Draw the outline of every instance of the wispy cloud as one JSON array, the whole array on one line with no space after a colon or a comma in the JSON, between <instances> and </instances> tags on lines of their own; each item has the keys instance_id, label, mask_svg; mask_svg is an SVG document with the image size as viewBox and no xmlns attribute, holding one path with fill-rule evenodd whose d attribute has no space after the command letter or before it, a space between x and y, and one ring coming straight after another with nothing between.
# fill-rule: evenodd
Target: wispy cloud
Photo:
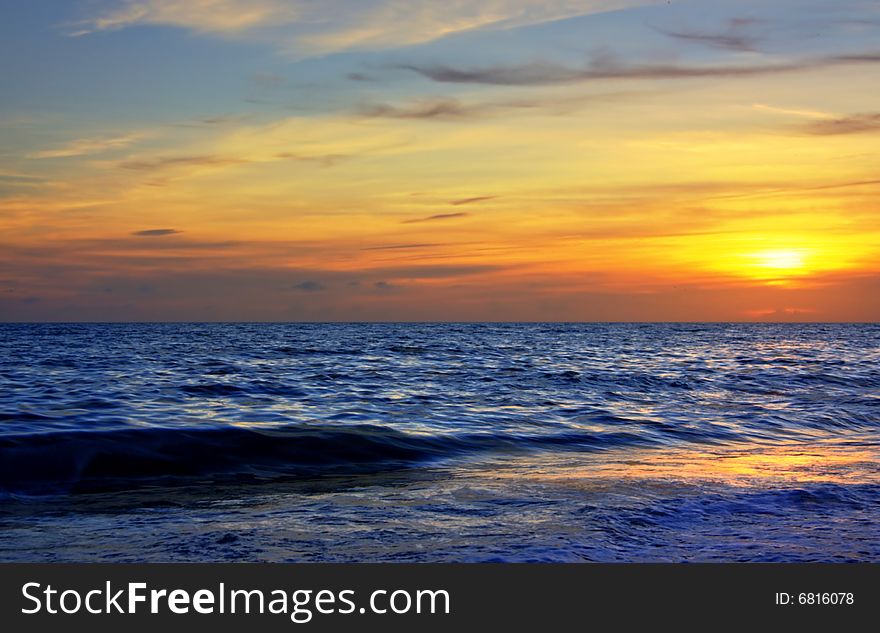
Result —
<instances>
[{"instance_id":1,"label":"wispy cloud","mask_svg":"<svg viewBox=\"0 0 880 633\"><path fill-rule=\"evenodd\" d=\"M274 0L125 0L121 3L105 4L106 8L95 16L78 24L71 34L77 36L99 31L113 30L140 24L167 25L188 28L199 32L229 34L269 24L272 20L292 18L295 14L292 6L285 10L285 3Z\"/></svg>"},{"instance_id":2,"label":"wispy cloud","mask_svg":"<svg viewBox=\"0 0 880 633\"><path fill-rule=\"evenodd\" d=\"M713 31L693 29L656 29L660 32L669 37L685 42L699 44L715 48L740 52L752 52L757 50L760 38L750 30L758 21L751 18L733 18L728 21L725 29L718 31Z\"/></svg>"},{"instance_id":3,"label":"wispy cloud","mask_svg":"<svg viewBox=\"0 0 880 633\"><path fill-rule=\"evenodd\" d=\"M504 270L504 266L484 264L462 265L419 265L396 268L378 268L369 272L374 275L381 275L391 279L402 280L440 279L484 274Z\"/></svg>"},{"instance_id":4,"label":"wispy cloud","mask_svg":"<svg viewBox=\"0 0 880 633\"><path fill-rule=\"evenodd\" d=\"M277 152L272 154L249 156L240 156L213 154L178 156L161 156L121 161L117 166L123 169L144 172L161 172L178 168L220 168L257 163L265 163L279 161L291 161L309 163L316 163L322 166L330 167L350 156L341 154L313 155L300 154L293 152Z\"/></svg>"},{"instance_id":5,"label":"wispy cloud","mask_svg":"<svg viewBox=\"0 0 880 633\"><path fill-rule=\"evenodd\" d=\"M351 154L322 154L314 155L302 154L294 152L280 152L273 155L272 159L312 163L317 163L325 167L331 167L337 164L341 161L352 158Z\"/></svg>"},{"instance_id":6,"label":"wispy cloud","mask_svg":"<svg viewBox=\"0 0 880 633\"><path fill-rule=\"evenodd\" d=\"M371 118L436 121L443 122L474 120L498 116L507 116L519 114L556 115L570 114L586 107L641 96L643 91L621 91L593 92L589 94L551 94L505 99L492 99L469 102L450 97L424 97L398 104L381 103L361 104L356 110L355 115Z\"/></svg>"},{"instance_id":7,"label":"wispy cloud","mask_svg":"<svg viewBox=\"0 0 880 633\"><path fill-rule=\"evenodd\" d=\"M368 247L363 248L362 250L369 251L400 250L403 250L438 247L439 246L443 246L443 244L431 243L414 243L410 244L404 244L388 245Z\"/></svg>"},{"instance_id":8,"label":"wispy cloud","mask_svg":"<svg viewBox=\"0 0 880 633\"><path fill-rule=\"evenodd\" d=\"M92 154L96 154L128 146L137 141L145 138L146 134L141 132L117 136L100 138L88 138L76 139L58 147L39 151L26 155L32 159L43 159L71 157Z\"/></svg>"},{"instance_id":9,"label":"wispy cloud","mask_svg":"<svg viewBox=\"0 0 880 633\"><path fill-rule=\"evenodd\" d=\"M185 166L224 166L243 163L248 161L241 158L210 155L195 155L191 156L183 156L161 157L153 159L123 161L119 166L125 169L140 171L154 171L172 167Z\"/></svg>"},{"instance_id":10,"label":"wispy cloud","mask_svg":"<svg viewBox=\"0 0 880 633\"><path fill-rule=\"evenodd\" d=\"M760 111L793 116L811 119L824 119L835 118L834 115L827 112L797 108L791 108L781 107L758 103L751 105L753 109Z\"/></svg>"},{"instance_id":11,"label":"wispy cloud","mask_svg":"<svg viewBox=\"0 0 880 633\"><path fill-rule=\"evenodd\" d=\"M487 108L484 104L469 105L452 98L432 98L428 99L421 99L403 106L397 106L389 104L364 104L358 108L358 113L366 117L408 119L458 119L485 112Z\"/></svg>"},{"instance_id":12,"label":"wispy cloud","mask_svg":"<svg viewBox=\"0 0 880 633\"><path fill-rule=\"evenodd\" d=\"M318 281L312 280L305 280L294 285L293 289L309 292L319 292L327 289L327 286L323 283Z\"/></svg>"},{"instance_id":13,"label":"wispy cloud","mask_svg":"<svg viewBox=\"0 0 880 633\"><path fill-rule=\"evenodd\" d=\"M435 82L508 86L537 86L605 80L654 80L753 76L779 74L849 64L855 65L880 63L880 51L869 51L852 54L819 57L790 61L773 61L765 63L745 64L682 65L678 64L624 64L605 56L598 57L584 67L572 67L552 62L538 62L520 65L465 68L441 65L401 64L400 68L409 70Z\"/></svg>"},{"instance_id":14,"label":"wispy cloud","mask_svg":"<svg viewBox=\"0 0 880 633\"><path fill-rule=\"evenodd\" d=\"M245 115L229 115L225 116L215 116L198 118L190 120L172 124L175 127L208 128L212 127L227 126L244 122L249 118Z\"/></svg>"},{"instance_id":15,"label":"wispy cloud","mask_svg":"<svg viewBox=\"0 0 880 633\"><path fill-rule=\"evenodd\" d=\"M159 25L179 27L199 33L265 42L285 53L297 56L317 55L349 50L376 50L429 42L452 34L479 29L504 29L637 6L656 4L661 0L487 0L480 2L461 0L325 0L318 2L307 0L126 0L121 3L104 3L94 16L75 25L70 34L78 36L137 25Z\"/></svg>"},{"instance_id":16,"label":"wispy cloud","mask_svg":"<svg viewBox=\"0 0 880 633\"><path fill-rule=\"evenodd\" d=\"M449 203L454 206L466 205L490 200L497 198L497 196L491 195L486 195L482 196L478 196L454 200Z\"/></svg>"},{"instance_id":17,"label":"wispy cloud","mask_svg":"<svg viewBox=\"0 0 880 633\"><path fill-rule=\"evenodd\" d=\"M880 132L880 113L861 113L843 117L818 120L810 122L802 126L801 130L809 134L824 136Z\"/></svg>"},{"instance_id":18,"label":"wispy cloud","mask_svg":"<svg viewBox=\"0 0 880 633\"><path fill-rule=\"evenodd\" d=\"M44 178L21 173L15 172L8 172L0 171L0 183L10 183L22 185L37 185L47 182Z\"/></svg>"},{"instance_id":19,"label":"wispy cloud","mask_svg":"<svg viewBox=\"0 0 880 633\"><path fill-rule=\"evenodd\" d=\"M469 213L459 212L455 213L437 214L425 217L405 220L401 223L408 224L430 222L455 219L467 217L470 215Z\"/></svg>"},{"instance_id":20,"label":"wispy cloud","mask_svg":"<svg viewBox=\"0 0 880 633\"><path fill-rule=\"evenodd\" d=\"M164 229L152 229L142 230L136 231L132 233L133 236L146 237L154 237L167 236L176 234L180 234L182 231L176 229L166 228Z\"/></svg>"}]
</instances>

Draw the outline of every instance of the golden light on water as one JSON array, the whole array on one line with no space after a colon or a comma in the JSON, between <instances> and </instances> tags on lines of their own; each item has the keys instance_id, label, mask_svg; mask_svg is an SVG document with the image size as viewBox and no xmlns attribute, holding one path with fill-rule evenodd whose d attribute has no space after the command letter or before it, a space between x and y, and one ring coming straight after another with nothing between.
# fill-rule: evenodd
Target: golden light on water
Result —
<instances>
[{"instance_id":1,"label":"golden light on water","mask_svg":"<svg viewBox=\"0 0 880 633\"><path fill-rule=\"evenodd\" d=\"M872 449L858 449L852 446L841 446L817 441L807 450L802 445L778 446L765 445L733 447L704 451L681 449L630 451L623 456L612 454L592 457L579 463L575 460L568 464L547 463L546 468L531 466L529 472L496 473L497 477L515 476L521 479L530 479L587 489L611 485L643 485L647 482L707 483L711 482L737 486L764 485L768 482L820 482L845 484L854 481L865 482L865 465L875 463L877 459L877 451Z\"/></svg>"}]
</instances>

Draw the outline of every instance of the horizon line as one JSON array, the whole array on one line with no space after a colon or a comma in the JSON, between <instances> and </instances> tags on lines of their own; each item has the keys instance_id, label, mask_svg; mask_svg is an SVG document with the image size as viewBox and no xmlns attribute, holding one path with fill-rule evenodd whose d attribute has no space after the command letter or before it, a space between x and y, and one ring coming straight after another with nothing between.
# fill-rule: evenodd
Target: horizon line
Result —
<instances>
[{"instance_id":1,"label":"horizon line","mask_svg":"<svg viewBox=\"0 0 880 633\"><path fill-rule=\"evenodd\" d=\"M631 320L545 320L516 320L502 321L480 320L293 320L286 321L280 320L132 320L18 321L0 321L0 326L7 325L177 325L185 324L194 325L320 325L364 325L368 324L383 325L453 325L457 324L484 325L502 324L517 325L538 325L543 324L566 325L582 325L586 324L607 325L671 325L678 324L701 325L747 325L751 324L808 325L879 325L880 321L806 321L784 320L736 320L722 321L700 320L689 321L675 320L647 320L643 321Z\"/></svg>"}]
</instances>

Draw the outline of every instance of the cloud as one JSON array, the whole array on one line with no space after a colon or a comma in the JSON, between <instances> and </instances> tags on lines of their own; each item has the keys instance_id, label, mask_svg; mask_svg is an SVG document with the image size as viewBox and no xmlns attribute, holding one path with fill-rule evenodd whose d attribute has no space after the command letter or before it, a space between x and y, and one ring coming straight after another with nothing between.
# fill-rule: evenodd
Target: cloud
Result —
<instances>
[{"instance_id":1,"label":"cloud","mask_svg":"<svg viewBox=\"0 0 880 633\"><path fill-rule=\"evenodd\" d=\"M805 191L814 191L836 189L843 189L855 187L871 187L880 185L880 179L869 179L865 180L861 180L835 183L802 188Z\"/></svg>"},{"instance_id":2,"label":"cloud","mask_svg":"<svg viewBox=\"0 0 880 633\"><path fill-rule=\"evenodd\" d=\"M456 99L448 98L422 99L404 106L396 106L388 104L364 104L358 109L359 113L368 117L406 119L455 119L474 115L486 110L486 106L480 105L466 105Z\"/></svg>"},{"instance_id":3,"label":"cloud","mask_svg":"<svg viewBox=\"0 0 880 633\"><path fill-rule=\"evenodd\" d=\"M326 285L320 282L312 280L307 280L301 282L294 285L294 289L299 290L310 292L317 292L325 290L327 287Z\"/></svg>"},{"instance_id":4,"label":"cloud","mask_svg":"<svg viewBox=\"0 0 880 633\"><path fill-rule=\"evenodd\" d=\"M142 132L112 137L76 139L56 148L38 151L27 155L27 158L38 159L61 158L100 153L127 146L145 137Z\"/></svg>"},{"instance_id":5,"label":"cloud","mask_svg":"<svg viewBox=\"0 0 880 633\"><path fill-rule=\"evenodd\" d=\"M183 166L224 166L244 163L249 161L241 158L207 155L196 155L190 156L161 157L147 160L131 160L120 163L120 167L131 170L142 171L154 171L172 167Z\"/></svg>"},{"instance_id":6,"label":"cloud","mask_svg":"<svg viewBox=\"0 0 880 633\"><path fill-rule=\"evenodd\" d=\"M386 275L380 270L364 271L351 278L348 272L277 268L234 269L215 265L208 269L181 268L174 270L152 268L132 271L104 269L85 275L72 269L64 258L51 268L37 261L31 269L19 268L27 282L0 294L0 321L89 321L323 321L406 320L429 321L546 321L550 320L587 321L677 321L782 320L875 322L880 314L880 278L876 273L828 275L817 285L789 288L743 284L673 284L654 279L648 281L647 291L617 288L605 275L586 269L550 276L545 274L529 277L500 274L442 283ZM308 295L309 300L289 289L299 279L321 280L329 289ZM752 316L778 306L781 313Z\"/></svg>"},{"instance_id":7,"label":"cloud","mask_svg":"<svg viewBox=\"0 0 880 633\"><path fill-rule=\"evenodd\" d=\"M799 129L808 134L824 136L880 132L880 113L862 113L843 117L826 119L809 122Z\"/></svg>"},{"instance_id":8,"label":"cloud","mask_svg":"<svg viewBox=\"0 0 880 633\"><path fill-rule=\"evenodd\" d=\"M325 167L331 167L342 161L353 157L349 154L306 155L290 152L278 152L272 157L279 160L286 160L317 163Z\"/></svg>"},{"instance_id":9,"label":"cloud","mask_svg":"<svg viewBox=\"0 0 880 633\"><path fill-rule=\"evenodd\" d=\"M48 181L44 178L38 177L16 172L4 172L0 171L0 194L5 190L9 190L27 188L32 188L44 185Z\"/></svg>"},{"instance_id":10,"label":"cloud","mask_svg":"<svg viewBox=\"0 0 880 633\"><path fill-rule=\"evenodd\" d=\"M443 246L443 244L431 243L418 243L414 244L407 244L391 245L368 247L361 249L367 251L394 250L402 250L424 248L430 248L439 246Z\"/></svg>"},{"instance_id":11,"label":"cloud","mask_svg":"<svg viewBox=\"0 0 880 633\"><path fill-rule=\"evenodd\" d=\"M400 64L399 68L409 70L435 82L508 86L537 86L607 80L653 80L753 76L779 74L849 64L871 64L880 63L880 52L871 51L853 54L828 56L789 61L742 65L719 65L637 64L624 64L604 56L598 57L584 67L571 67L552 62L537 62L519 65L464 68L440 65Z\"/></svg>"},{"instance_id":12,"label":"cloud","mask_svg":"<svg viewBox=\"0 0 880 633\"><path fill-rule=\"evenodd\" d=\"M811 119L823 119L834 118L834 115L821 111L779 107L766 104L757 103L752 105L752 108L759 111L781 114Z\"/></svg>"},{"instance_id":13,"label":"cloud","mask_svg":"<svg viewBox=\"0 0 880 633\"><path fill-rule=\"evenodd\" d=\"M491 195L484 196L479 196L455 200L451 201L449 204L454 206L465 205L484 201L491 200L497 198L497 196Z\"/></svg>"},{"instance_id":14,"label":"cloud","mask_svg":"<svg viewBox=\"0 0 880 633\"><path fill-rule=\"evenodd\" d=\"M258 87L262 89L269 90L280 88L286 85L288 82L287 78L276 73L266 72L256 72L251 77L252 82Z\"/></svg>"},{"instance_id":15,"label":"cloud","mask_svg":"<svg viewBox=\"0 0 880 633\"><path fill-rule=\"evenodd\" d=\"M476 264L472 265L420 265L398 268L381 268L365 271L369 273L383 276L391 279L408 280L442 279L485 274L503 270L505 266Z\"/></svg>"},{"instance_id":16,"label":"cloud","mask_svg":"<svg viewBox=\"0 0 880 633\"><path fill-rule=\"evenodd\" d=\"M45 179L40 177L27 174L15 171L5 170L0 170L0 180L7 181L14 181L41 182L45 182Z\"/></svg>"},{"instance_id":17,"label":"cloud","mask_svg":"<svg viewBox=\"0 0 880 633\"><path fill-rule=\"evenodd\" d=\"M201 34L264 42L289 55L299 57L353 50L378 50L425 43L458 33L481 29L506 29L584 15L659 3L659 0L486 0L479 2L468 0L326 0L319 2L311 0L128 0L111 3L104 0L94 16L75 25L70 34L76 36L140 25L174 26Z\"/></svg>"},{"instance_id":18,"label":"cloud","mask_svg":"<svg viewBox=\"0 0 880 633\"><path fill-rule=\"evenodd\" d=\"M264 163L278 161L292 161L317 164L324 167L331 167L352 156L343 154L308 155L285 151L247 157L243 156L212 154L180 156L161 156L153 158L136 159L119 162L118 167L128 170L143 172L161 172L178 168L220 168L258 163Z\"/></svg>"},{"instance_id":19,"label":"cloud","mask_svg":"<svg viewBox=\"0 0 880 633\"><path fill-rule=\"evenodd\" d=\"M121 3L106 4L107 8L98 15L79 24L71 34L77 36L99 31L113 30L141 24L175 26L186 28L203 33L230 34L265 25L276 19L283 19L288 12L284 10L284 3L272 0L125 0ZM288 17L292 18L295 14L291 12Z\"/></svg>"},{"instance_id":20,"label":"cloud","mask_svg":"<svg viewBox=\"0 0 880 633\"><path fill-rule=\"evenodd\" d=\"M727 22L727 28L723 31L705 31L685 29L679 30L672 30L656 29L660 32L669 37L682 41L700 44L715 48L740 52L753 52L757 50L759 39L756 35L747 32L750 27L757 23L757 20L748 18L733 18Z\"/></svg>"},{"instance_id":21,"label":"cloud","mask_svg":"<svg viewBox=\"0 0 880 633\"><path fill-rule=\"evenodd\" d=\"M171 124L175 127L185 127L200 128L225 126L243 122L249 118L245 115L229 115L225 116L220 116L204 117L178 123Z\"/></svg>"},{"instance_id":22,"label":"cloud","mask_svg":"<svg viewBox=\"0 0 880 633\"><path fill-rule=\"evenodd\" d=\"M746 310L743 314L754 319L771 321L772 322L789 320L790 319L801 320L805 317L815 314L818 310L810 308L801 308L787 307L785 308L767 308Z\"/></svg>"},{"instance_id":23,"label":"cloud","mask_svg":"<svg viewBox=\"0 0 880 633\"><path fill-rule=\"evenodd\" d=\"M168 228L163 229L154 229L142 230L136 231L132 233L133 236L150 237L155 237L173 235L182 233L182 231L176 229Z\"/></svg>"},{"instance_id":24,"label":"cloud","mask_svg":"<svg viewBox=\"0 0 880 633\"><path fill-rule=\"evenodd\" d=\"M420 223L445 220L456 219L470 216L469 213L460 212L458 213L454 213L438 214L420 218L405 220L401 223L407 224Z\"/></svg>"},{"instance_id":25,"label":"cloud","mask_svg":"<svg viewBox=\"0 0 880 633\"><path fill-rule=\"evenodd\" d=\"M577 111L589 105L609 102L637 96L645 93L637 91L611 91L599 93L583 94L549 95L527 98L486 100L468 103L451 97L434 97L422 98L398 105L386 103L360 104L355 113L366 117L406 120L460 121L484 118L502 114L530 113L543 114L565 114Z\"/></svg>"}]
</instances>

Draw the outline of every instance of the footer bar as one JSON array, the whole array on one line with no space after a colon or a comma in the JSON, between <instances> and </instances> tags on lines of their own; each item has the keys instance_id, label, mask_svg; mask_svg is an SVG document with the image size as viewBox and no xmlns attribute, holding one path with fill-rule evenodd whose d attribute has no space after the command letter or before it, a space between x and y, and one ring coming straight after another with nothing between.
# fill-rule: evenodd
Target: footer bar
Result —
<instances>
[{"instance_id":1,"label":"footer bar","mask_svg":"<svg viewBox=\"0 0 880 633\"><path fill-rule=\"evenodd\" d=\"M89 631L190 631L196 626L219 632L253 626L255 631L378 629L385 631L448 631L452 627L506 627L518 631L550 626L595 628L603 622L625 627L667 625L704 630L714 624L762 626L852 626L879 614L880 566L872 564L451 564L0 564L0 626L9 631L55 631L67 626L87 626Z\"/></svg>"}]
</instances>

